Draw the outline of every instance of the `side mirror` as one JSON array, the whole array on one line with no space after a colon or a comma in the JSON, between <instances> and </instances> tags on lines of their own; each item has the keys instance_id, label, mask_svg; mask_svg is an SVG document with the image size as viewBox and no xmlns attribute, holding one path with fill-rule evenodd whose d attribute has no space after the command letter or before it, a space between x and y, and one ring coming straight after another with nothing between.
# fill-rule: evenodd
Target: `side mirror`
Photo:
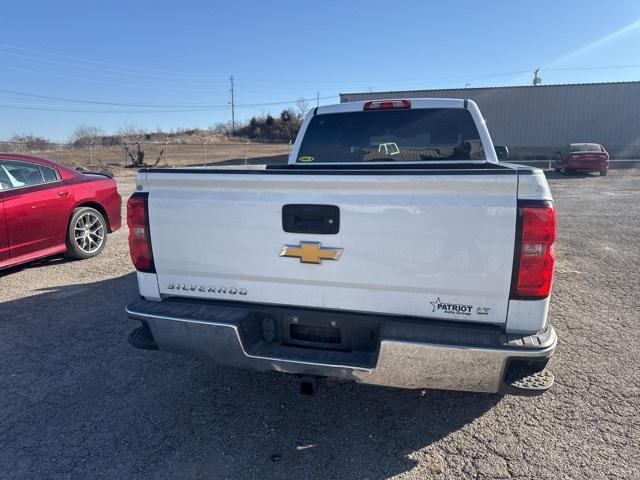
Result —
<instances>
[{"instance_id":1,"label":"side mirror","mask_svg":"<svg viewBox=\"0 0 640 480\"><path fill-rule=\"evenodd\" d=\"M505 160L507 159L509 155L509 151L507 146L497 145L495 145L494 148L497 156L499 160Z\"/></svg>"}]
</instances>

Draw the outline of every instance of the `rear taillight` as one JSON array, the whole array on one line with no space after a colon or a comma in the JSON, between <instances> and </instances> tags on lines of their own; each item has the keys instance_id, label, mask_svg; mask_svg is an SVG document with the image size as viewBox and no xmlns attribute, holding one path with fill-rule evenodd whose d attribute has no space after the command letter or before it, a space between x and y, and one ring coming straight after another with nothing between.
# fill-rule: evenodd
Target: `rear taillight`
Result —
<instances>
[{"instance_id":1,"label":"rear taillight","mask_svg":"<svg viewBox=\"0 0 640 480\"><path fill-rule=\"evenodd\" d=\"M556 222L554 206L548 202L540 205L527 205L519 208L518 229L514 277L511 298L520 299L539 299L547 297L550 293L552 283L555 260L554 243L556 235Z\"/></svg>"},{"instance_id":2,"label":"rear taillight","mask_svg":"<svg viewBox=\"0 0 640 480\"><path fill-rule=\"evenodd\" d=\"M147 193L136 192L129 198L127 206L127 222L129 229L129 246L131 259L135 267L138 271L149 272L155 272L149 228L147 201L149 197Z\"/></svg>"},{"instance_id":3,"label":"rear taillight","mask_svg":"<svg viewBox=\"0 0 640 480\"><path fill-rule=\"evenodd\" d=\"M363 109L364 111L370 110L393 109L407 109L411 108L411 104L409 100L383 100L381 101L370 101L365 103Z\"/></svg>"}]
</instances>

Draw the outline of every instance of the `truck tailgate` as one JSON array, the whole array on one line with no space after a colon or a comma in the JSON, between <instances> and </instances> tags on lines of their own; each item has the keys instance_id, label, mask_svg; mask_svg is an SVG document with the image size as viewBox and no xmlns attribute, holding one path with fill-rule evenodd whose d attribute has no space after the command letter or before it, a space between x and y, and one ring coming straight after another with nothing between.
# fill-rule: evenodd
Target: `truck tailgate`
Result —
<instances>
[{"instance_id":1,"label":"truck tailgate","mask_svg":"<svg viewBox=\"0 0 640 480\"><path fill-rule=\"evenodd\" d=\"M395 174L321 174L309 172L300 175L271 172L147 172L150 233L160 292L165 295L326 308L501 324L506 321L515 241L518 175L514 170L487 169L434 172L399 172ZM281 209L288 204L336 205L340 211L339 232L334 234L285 233ZM300 242L321 242L322 246L343 250L338 260L325 259L318 263L304 263L298 258L280 257L284 245L300 246Z\"/></svg>"}]
</instances>

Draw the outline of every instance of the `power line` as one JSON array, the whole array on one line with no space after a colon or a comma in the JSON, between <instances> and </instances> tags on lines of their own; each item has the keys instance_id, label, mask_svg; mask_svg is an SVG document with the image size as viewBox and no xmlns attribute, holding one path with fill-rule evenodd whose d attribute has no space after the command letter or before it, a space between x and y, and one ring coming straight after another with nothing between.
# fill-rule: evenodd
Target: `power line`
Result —
<instances>
[{"instance_id":1,"label":"power line","mask_svg":"<svg viewBox=\"0 0 640 480\"><path fill-rule=\"evenodd\" d=\"M108 102L93 100L84 100L72 98L43 95L24 92L0 88L0 92L29 97L52 100L72 103L91 104L109 106L120 106L146 108L215 108L222 107L225 105L199 105L195 104L177 105L144 104L130 103Z\"/></svg>"},{"instance_id":2,"label":"power line","mask_svg":"<svg viewBox=\"0 0 640 480\"><path fill-rule=\"evenodd\" d=\"M200 77L204 79L217 79L222 82L224 74L211 74L199 72L191 72L168 70L102 61L66 55L7 44L0 44L2 48L51 57L59 58L97 65L102 65L123 68L131 70L138 70L138 72L123 72L119 70L107 69L102 70L118 73L136 74L154 76L164 76L181 80L185 76L184 80L195 77ZM381 80L374 83L396 83L401 82L461 78L480 79L528 73L531 70L518 70L520 71L503 72L488 74L479 74L470 76L466 74L426 77L413 79L391 80ZM625 69L632 68L640 68L640 64L631 64L629 65L595 66L577 67L556 67L542 68L542 70L552 71ZM354 81L336 80L294 80L290 84L335 84L340 85L357 83L370 84L371 80ZM38 61L68 65L74 65L70 63L24 55L11 52L0 52L2 54ZM247 83L260 84L282 84L282 80L264 81L256 81L248 80ZM84 65L75 65L76 67L99 69L99 67ZM141 85L124 85L120 86L135 87L144 87ZM28 71L28 73L46 74L42 72ZM79 78L79 80L88 81L92 80ZM66 76L62 78L74 78Z\"/></svg>"},{"instance_id":3,"label":"power line","mask_svg":"<svg viewBox=\"0 0 640 480\"><path fill-rule=\"evenodd\" d=\"M0 88L0 92L29 97L45 99L64 102L95 105L129 107L159 109L180 109L178 110L163 110L168 112L181 111L190 112L232 108L232 124L235 121L235 108L245 108L293 104L298 100L290 100L270 102L235 104L235 79L231 77L231 86L232 100L231 104L160 104L151 104L110 102L44 95ZM618 65L616 66L584 67L564 67L548 68L544 70L584 70L618 68L640 68L640 65ZM302 98L306 101L315 101L318 106L320 100L337 99L338 95L321 97L317 91L315 98ZM4 108L21 108L21 105L5 105ZM130 113L137 113L139 112L119 111L115 111L111 110L107 112ZM30 105L25 105L23 108L38 109ZM520 71L516 72L509 72L509 74L522 73L528 73L525 71ZM102 110L92 110L97 113L104 111ZM61 108L54 111L66 111ZM80 112L82 110L72 110ZM159 112L162 110L155 110Z\"/></svg>"},{"instance_id":4,"label":"power line","mask_svg":"<svg viewBox=\"0 0 640 480\"><path fill-rule=\"evenodd\" d=\"M53 112L78 113L106 113L110 114L114 113L119 114L132 114L155 113L170 113L193 112L205 112L210 110L179 109L157 110L104 110L92 110L80 109L58 108L49 106L14 104L0 104L0 108L19 110L48 111Z\"/></svg>"},{"instance_id":5,"label":"power line","mask_svg":"<svg viewBox=\"0 0 640 480\"><path fill-rule=\"evenodd\" d=\"M86 59L25 48L7 44L0 44L1 47L34 53L96 64L121 67L125 68L159 72L173 76L179 79L183 75L205 78L219 78L223 75L186 72L166 71L100 61L94 60ZM370 84L371 80L353 81L333 80L328 81L306 80L294 80L289 84L303 84L312 85L320 83L325 84L334 84L343 85L346 83L363 83ZM40 59L12 53L0 51L0 54L5 54L40 61L70 65L74 65L67 62L62 62L46 59ZM258 80L257 81L247 80L247 83L271 85L283 85L282 80L274 80L270 81ZM468 77L465 75L452 75L448 76L442 76L430 77L425 80L438 79L457 78ZM523 73L527 73L528 69L523 71L507 72L493 74L489 77L510 75ZM404 82L409 81L406 78L402 80L381 80L375 83ZM424 77L413 81L425 81ZM118 72L118 70L111 70L107 69L106 71ZM125 72L135 74L138 72ZM90 68L98 68L96 67L87 67ZM149 75L156 75L152 73Z\"/></svg>"},{"instance_id":6,"label":"power line","mask_svg":"<svg viewBox=\"0 0 640 480\"><path fill-rule=\"evenodd\" d=\"M628 64L626 65L600 66L584 67L556 67L542 68L542 70L553 71L570 71L577 70L575 71L584 70L598 70L617 69L640 68L640 64Z\"/></svg>"},{"instance_id":7,"label":"power line","mask_svg":"<svg viewBox=\"0 0 640 480\"><path fill-rule=\"evenodd\" d=\"M279 105L292 104L297 102L301 100L308 102L313 101L317 99L320 100L335 99L339 98L339 95L334 95L330 96L309 98L301 98L294 100L283 102L268 102L264 103L244 104L239 104L241 105L235 104L236 108L241 107L253 107L264 106Z\"/></svg>"},{"instance_id":8,"label":"power line","mask_svg":"<svg viewBox=\"0 0 640 480\"><path fill-rule=\"evenodd\" d=\"M232 105L224 105L212 106L205 108L195 108L147 110L115 110L111 109L93 110L81 109L59 108L55 106L43 105L8 104L0 104L0 108L20 110L46 111L72 113L109 113L128 114L151 113L175 113L198 112L204 112L222 109L229 109ZM241 108L249 108L265 106L284 105L296 103L299 100L289 100L291 101L259 103L251 104L234 104L234 109ZM332 96L330 97L320 97L320 99L337 99L339 96ZM316 100L313 98L302 99L308 101Z\"/></svg>"},{"instance_id":9,"label":"power line","mask_svg":"<svg viewBox=\"0 0 640 480\"><path fill-rule=\"evenodd\" d=\"M307 81L301 80L294 80L286 79L287 85L307 85L312 87L319 84L328 85L335 85L342 86L346 84L364 84L369 85L372 83L393 83L422 82L431 80L464 79L468 78L477 79L514 75L518 74L529 73L529 69L523 70L493 73L485 73L469 75L468 74L429 76L417 78L391 79L370 80L372 79L354 80L343 79L339 80L311 80ZM240 84L251 84L257 86L275 84L281 85L285 82L277 80L272 81L262 80L242 80Z\"/></svg>"},{"instance_id":10,"label":"power line","mask_svg":"<svg viewBox=\"0 0 640 480\"><path fill-rule=\"evenodd\" d=\"M121 70L90 65L79 65L74 63L63 61L44 58L39 58L0 50L0 55L10 56L36 62L43 62L57 65L68 66L78 70L87 69L102 72L111 72L106 76L117 77L137 75L137 78L129 77L135 80L149 80L149 76L153 80L160 78L171 81L175 81L190 82L192 85L194 79L201 81L206 80L208 77L187 77L169 74L151 73ZM200 86L206 83L199 83Z\"/></svg>"},{"instance_id":11,"label":"power line","mask_svg":"<svg viewBox=\"0 0 640 480\"><path fill-rule=\"evenodd\" d=\"M186 104L182 105L168 104L163 105L159 104L144 104L130 103L108 102L93 100L87 100L72 98L43 95L7 89L0 88L0 92L23 96L73 103L90 104L109 106L117 106L145 108L184 108L207 109L230 108L228 104L209 105L207 104ZM281 105L294 103L298 100L291 100L271 102L239 104L235 104L232 91L232 104L231 108L238 107L250 107L276 105ZM333 99L338 97L337 95L324 97L317 95L316 98L308 98L303 100L309 101L323 99ZM234 85L234 80L232 75L231 80L231 86L233 91Z\"/></svg>"},{"instance_id":12,"label":"power line","mask_svg":"<svg viewBox=\"0 0 640 480\"><path fill-rule=\"evenodd\" d=\"M85 82L89 82L131 88L142 88L158 90L170 90L188 92L193 92L193 88L187 88L165 87L136 84L129 84L113 82L108 82L97 79L78 77L74 76L40 71L8 66L4 65L0 65L0 69L16 71L51 77L75 80Z\"/></svg>"},{"instance_id":13,"label":"power line","mask_svg":"<svg viewBox=\"0 0 640 480\"><path fill-rule=\"evenodd\" d=\"M0 44L0 47L49 56L83 62L152 72L156 72L173 76L186 76L208 78L216 78L222 80L223 74L210 74L194 72L190 72L170 71L101 61L59 54L21 47L8 44ZM295 80L291 83L313 85L318 83L327 84L362 83L371 83L370 80L355 81L333 80L324 81L312 80ZM424 81L426 78L418 78L411 80L405 78L401 80L382 80L376 83L402 82L411 81ZM258 81L247 80L248 83L261 84L282 84L282 80L264 81L256 80ZM467 75L462 74L458 75L454 75L430 77L427 79L467 78ZM529 72L529 70L523 70L512 72L505 72L494 74L489 74L492 76L503 76ZM33 57L22 56L22 57L35 60L57 63L63 63L45 59L40 59ZM6 52L6 54L14 56L21 56L18 54ZM116 72L119 70L107 70ZM64 64L73 65L68 63Z\"/></svg>"},{"instance_id":14,"label":"power line","mask_svg":"<svg viewBox=\"0 0 640 480\"><path fill-rule=\"evenodd\" d=\"M71 56L38 50L21 47L9 44L0 44L0 47L49 56L90 63L111 66L154 72L173 74L175 75L200 76L214 78L223 78L224 74L210 74L191 72L171 71L152 68L107 62Z\"/></svg>"},{"instance_id":15,"label":"power line","mask_svg":"<svg viewBox=\"0 0 640 480\"><path fill-rule=\"evenodd\" d=\"M506 71L494 73L448 75L444 76L431 76L419 78L396 80L328 80L325 81L321 80L306 81L300 80L292 80L286 85L314 85L325 84L329 85L334 84L339 88L344 85L363 84L367 85L384 83L385 84L407 84L407 82L422 82L435 80L462 79L481 80L516 75L529 74L531 69L523 70ZM640 64L628 64L626 65L596 66L576 67L554 67L548 68L542 67L540 71L547 71L574 70L578 71L583 70L633 69L634 68L640 68ZM240 83L257 86L262 85L268 86L271 82L263 80L244 80ZM273 81L282 86L283 82ZM271 91L274 87L269 87ZM289 88L284 86L282 88Z\"/></svg>"}]
</instances>

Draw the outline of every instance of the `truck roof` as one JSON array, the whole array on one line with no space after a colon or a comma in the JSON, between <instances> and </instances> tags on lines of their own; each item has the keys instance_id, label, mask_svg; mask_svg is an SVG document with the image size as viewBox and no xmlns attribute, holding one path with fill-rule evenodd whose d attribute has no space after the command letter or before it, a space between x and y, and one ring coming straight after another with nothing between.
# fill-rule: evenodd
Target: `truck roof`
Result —
<instances>
[{"instance_id":1,"label":"truck roof","mask_svg":"<svg viewBox=\"0 0 640 480\"><path fill-rule=\"evenodd\" d=\"M465 108L465 102L474 103L470 100L442 98L406 98L411 104L411 109L422 108ZM325 114L362 111L365 104L373 101L377 102L386 101L397 101L400 99L375 99L377 100L347 102L317 107L314 114Z\"/></svg>"}]
</instances>

